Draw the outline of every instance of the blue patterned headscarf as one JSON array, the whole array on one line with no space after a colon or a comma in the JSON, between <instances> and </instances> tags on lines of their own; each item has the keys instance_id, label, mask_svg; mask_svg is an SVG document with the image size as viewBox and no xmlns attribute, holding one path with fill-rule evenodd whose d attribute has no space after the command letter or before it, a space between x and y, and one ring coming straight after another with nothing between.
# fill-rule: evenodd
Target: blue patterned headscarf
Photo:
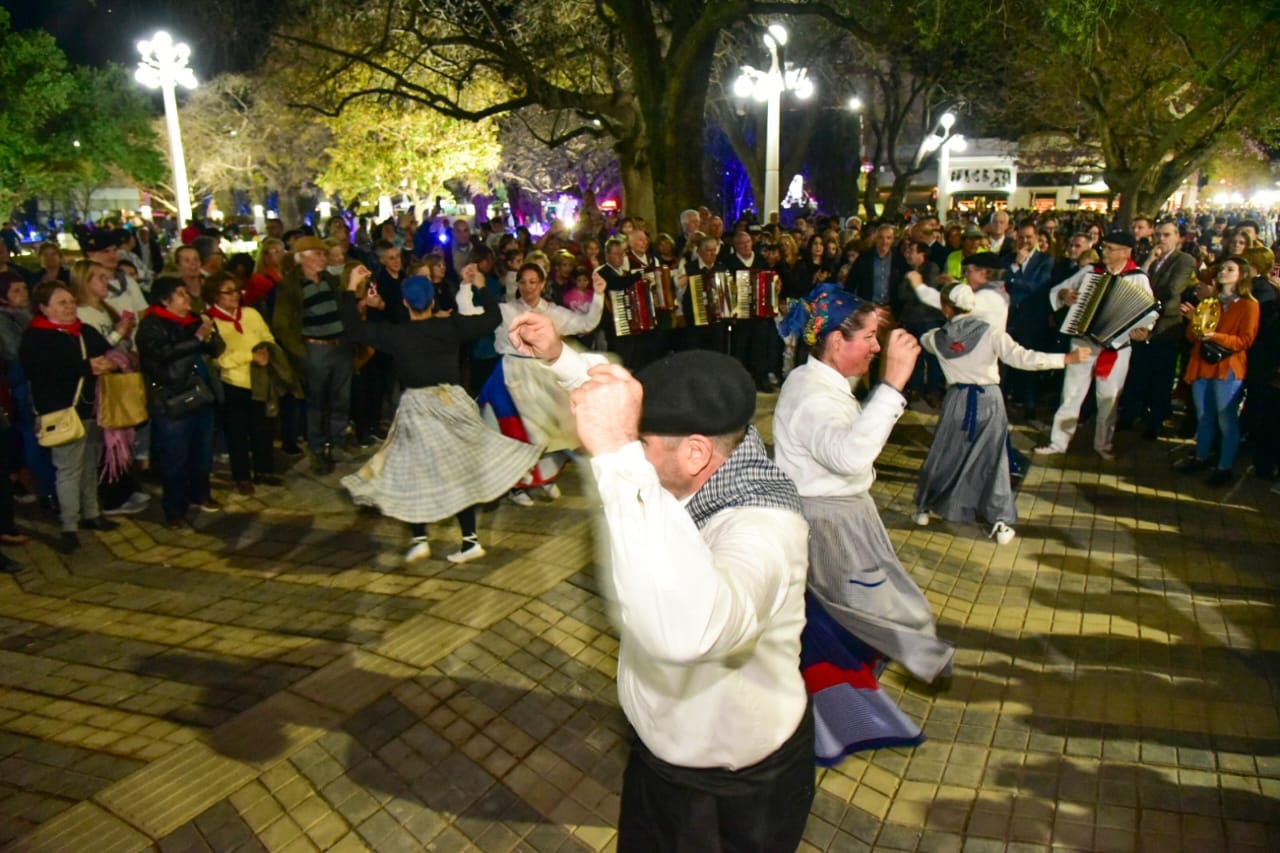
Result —
<instances>
[{"instance_id":1,"label":"blue patterned headscarf","mask_svg":"<svg viewBox=\"0 0 1280 853\"><path fill-rule=\"evenodd\" d=\"M861 300L834 283L825 283L817 286L803 300L807 317L803 332L804 341L810 346L814 346L818 339L836 329L861 306Z\"/></svg>"}]
</instances>

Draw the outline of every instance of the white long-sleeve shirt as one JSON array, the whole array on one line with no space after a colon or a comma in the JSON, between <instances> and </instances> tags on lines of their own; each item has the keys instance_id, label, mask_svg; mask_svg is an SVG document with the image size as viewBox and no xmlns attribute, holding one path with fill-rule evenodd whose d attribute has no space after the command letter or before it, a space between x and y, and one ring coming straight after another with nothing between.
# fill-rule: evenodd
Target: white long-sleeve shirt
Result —
<instances>
[{"instance_id":1,"label":"white long-sleeve shirt","mask_svg":"<svg viewBox=\"0 0 1280 853\"><path fill-rule=\"evenodd\" d=\"M550 317L556 332L562 336L584 334L595 329L601 318L604 303L603 294L594 293L587 312L580 313L541 299L536 306L531 307L522 299L499 304L503 322L495 331L495 350L500 355L513 355L519 353L509 340L508 333L512 320L525 313L536 312Z\"/></svg>"},{"instance_id":2,"label":"white long-sleeve shirt","mask_svg":"<svg viewBox=\"0 0 1280 853\"><path fill-rule=\"evenodd\" d=\"M642 741L658 758L681 767L741 769L761 761L795 733L808 699L799 669L800 635L805 621L803 600L808 563L808 525L799 514L774 508L744 507L720 510L699 531L682 502L665 490L638 441L591 460L608 531L609 556L604 585L621 638L617 678L620 705ZM553 367L562 383L570 388L584 381L587 365L599 362L567 349Z\"/></svg>"},{"instance_id":3,"label":"white long-sleeve shirt","mask_svg":"<svg viewBox=\"0 0 1280 853\"><path fill-rule=\"evenodd\" d=\"M1009 309L1009 299L999 286L989 285L975 291L975 305L969 313L982 318L994 329L1001 332L1005 331L1007 325ZM941 291L925 285L915 287L915 293L921 302L941 311Z\"/></svg>"},{"instance_id":4,"label":"white long-sleeve shirt","mask_svg":"<svg viewBox=\"0 0 1280 853\"><path fill-rule=\"evenodd\" d=\"M813 357L803 365L793 370L784 384L775 409L773 425L776 463L796 484L801 497L850 496L868 492L875 480L874 462L884 448L892 428L905 411L906 401L902 394L883 382L872 394L864 409L852 395L849 379Z\"/></svg>"},{"instance_id":5,"label":"white long-sleeve shirt","mask_svg":"<svg viewBox=\"0 0 1280 853\"><path fill-rule=\"evenodd\" d=\"M937 355L948 384L998 385L1000 378L998 362L1002 361L1013 367L1024 370L1046 370L1063 368L1065 355L1040 352L1024 348L1005 332L997 332L987 325L986 330L960 355L941 351L940 343L944 338L945 329L929 330L920 340L922 347L932 354ZM963 316L952 321L952 325L968 321ZM984 324L982 318L973 318Z\"/></svg>"}]
</instances>

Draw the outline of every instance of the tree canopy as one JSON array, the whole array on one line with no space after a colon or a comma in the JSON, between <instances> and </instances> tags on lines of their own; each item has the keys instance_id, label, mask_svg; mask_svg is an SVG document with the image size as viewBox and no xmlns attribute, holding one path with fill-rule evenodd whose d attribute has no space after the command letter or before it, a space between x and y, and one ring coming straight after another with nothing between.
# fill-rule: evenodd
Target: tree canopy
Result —
<instances>
[{"instance_id":1,"label":"tree canopy","mask_svg":"<svg viewBox=\"0 0 1280 853\"><path fill-rule=\"evenodd\" d=\"M1280 25L1271 0L1239 0L1230 4L1205 3L1200 0L1167 0L1157 5L1136 0L1048 0L1036 4L1037 17L1019 24L1003 113L1009 129L1062 131L1082 143L1096 143L1105 164L1104 177L1109 187L1121 196L1120 219L1127 222L1135 212L1156 210L1225 138L1275 117L1280 97Z\"/></svg>"},{"instance_id":2,"label":"tree canopy","mask_svg":"<svg viewBox=\"0 0 1280 853\"><path fill-rule=\"evenodd\" d=\"M89 192L121 174L145 184L157 180L165 169L158 138L151 125L151 103L118 65L103 69L72 66L46 32L17 33L10 31L8 13L0 9L0 88L7 94L0 109L0 204L7 208L31 196L73 194L83 209Z\"/></svg>"}]
</instances>

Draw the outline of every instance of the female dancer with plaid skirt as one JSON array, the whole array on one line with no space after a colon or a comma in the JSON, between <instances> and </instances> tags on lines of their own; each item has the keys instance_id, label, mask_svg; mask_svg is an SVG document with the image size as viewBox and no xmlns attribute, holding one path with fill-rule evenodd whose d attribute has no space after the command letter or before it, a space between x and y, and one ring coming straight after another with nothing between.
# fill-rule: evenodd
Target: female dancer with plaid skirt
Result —
<instances>
[{"instance_id":1,"label":"female dancer with plaid skirt","mask_svg":"<svg viewBox=\"0 0 1280 853\"><path fill-rule=\"evenodd\" d=\"M932 445L922 469L915 495L917 525L928 525L931 511L949 521L970 522L980 519L992 525L989 536L1002 545L1013 540L1016 510L1007 449L1009 426L1000 386L998 361L1025 371L1058 369L1087 360L1091 350L1081 347L1068 354L1053 354L1023 349L1003 330L994 328L982 317L972 313L976 296L968 283L949 286L941 296L942 309L949 322L941 329L928 331L920 340L924 350L937 355L948 386Z\"/></svg>"},{"instance_id":2,"label":"female dancer with plaid skirt","mask_svg":"<svg viewBox=\"0 0 1280 853\"><path fill-rule=\"evenodd\" d=\"M446 558L459 564L485 555L477 535L475 505L498 498L523 476L540 455L540 447L508 439L483 424L475 404L462 387L457 353L461 344L491 335L500 322L499 308L483 294L483 280L473 264L462 269L463 282L456 297L457 309L447 316L434 315L435 289L425 276L411 276L400 287L411 321L405 324L362 322L355 292L371 275L363 266L354 271L340 308L349 339L390 355L404 392L385 443L372 459L356 473L341 480L356 503L377 507L383 514L408 522L414 539L404 558L406 565L431 556L426 524L456 513L462 532L462 549ZM386 306L372 287L364 304L379 311Z\"/></svg>"}]
</instances>

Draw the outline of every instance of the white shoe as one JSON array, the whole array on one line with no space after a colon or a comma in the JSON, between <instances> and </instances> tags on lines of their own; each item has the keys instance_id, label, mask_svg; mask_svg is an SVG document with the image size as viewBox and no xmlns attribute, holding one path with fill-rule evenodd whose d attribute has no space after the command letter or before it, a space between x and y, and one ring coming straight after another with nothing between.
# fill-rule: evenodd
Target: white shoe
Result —
<instances>
[{"instance_id":1,"label":"white shoe","mask_svg":"<svg viewBox=\"0 0 1280 853\"><path fill-rule=\"evenodd\" d=\"M919 512L914 517L914 523L919 526L924 527L928 526L930 519L929 513L925 512Z\"/></svg>"},{"instance_id":2,"label":"white shoe","mask_svg":"<svg viewBox=\"0 0 1280 853\"><path fill-rule=\"evenodd\" d=\"M530 495L525 490L511 490L508 495L511 501L516 504L523 507L532 507L534 502Z\"/></svg>"},{"instance_id":3,"label":"white shoe","mask_svg":"<svg viewBox=\"0 0 1280 853\"><path fill-rule=\"evenodd\" d=\"M1097 452L1101 459L1105 461L1114 461L1116 457L1114 453L1109 449L1098 449Z\"/></svg>"},{"instance_id":4,"label":"white shoe","mask_svg":"<svg viewBox=\"0 0 1280 853\"><path fill-rule=\"evenodd\" d=\"M431 548L428 539L424 537L415 537L412 541L411 547L405 553L403 557L403 564L408 565L430 558L431 554Z\"/></svg>"},{"instance_id":5,"label":"white shoe","mask_svg":"<svg viewBox=\"0 0 1280 853\"><path fill-rule=\"evenodd\" d=\"M561 491L555 482L546 484L543 488L544 495L553 502L561 497Z\"/></svg>"},{"instance_id":6,"label":"white shoe","mask_svg":"<svg viewBox=\"0 0 1280 853\"><path fill-rule=\"evenodd\" d=\"M1014 529L1003 522L997 522L993 525L988 538L994 538L998 545L1006 545L1014 539L1016 534Z\"/></svg>"},{"instance_id":7,"label":"white shoe","mask_svg":"<svg viewBox=\"0 0 1280 853\"><path fill-rule=\"evenodd\" d=\"M447 556L447 560L452 563L459 564L467 562L484 557L486 553L485 549L476 541L468 540L463 540L465 546L462 550Z\"/></svg>"},{"instance_id":8,"label":"white shoe","mask_svg":"<svg viewBox=\"0 0 1280 853\"><path fill-rule=\"evenodd\" d=\"M1051 445L1037 446L1033 451L1035 455L1042 456L1060 455L1066 451L1055 447Z\"/></svg>"},{"instance_id":9,"label":"white shoe","mask_svg":"<svg viewBox=\"0 0 1280 853\"><path fill-rule=\"evenodd\" d=\"M103 511L104 515L112 516L119 515L130 515L139 513L145 510L151 500L150 496L144 492L133 492L125 502L115 508Z\"/></svg>"}]
</instances>

